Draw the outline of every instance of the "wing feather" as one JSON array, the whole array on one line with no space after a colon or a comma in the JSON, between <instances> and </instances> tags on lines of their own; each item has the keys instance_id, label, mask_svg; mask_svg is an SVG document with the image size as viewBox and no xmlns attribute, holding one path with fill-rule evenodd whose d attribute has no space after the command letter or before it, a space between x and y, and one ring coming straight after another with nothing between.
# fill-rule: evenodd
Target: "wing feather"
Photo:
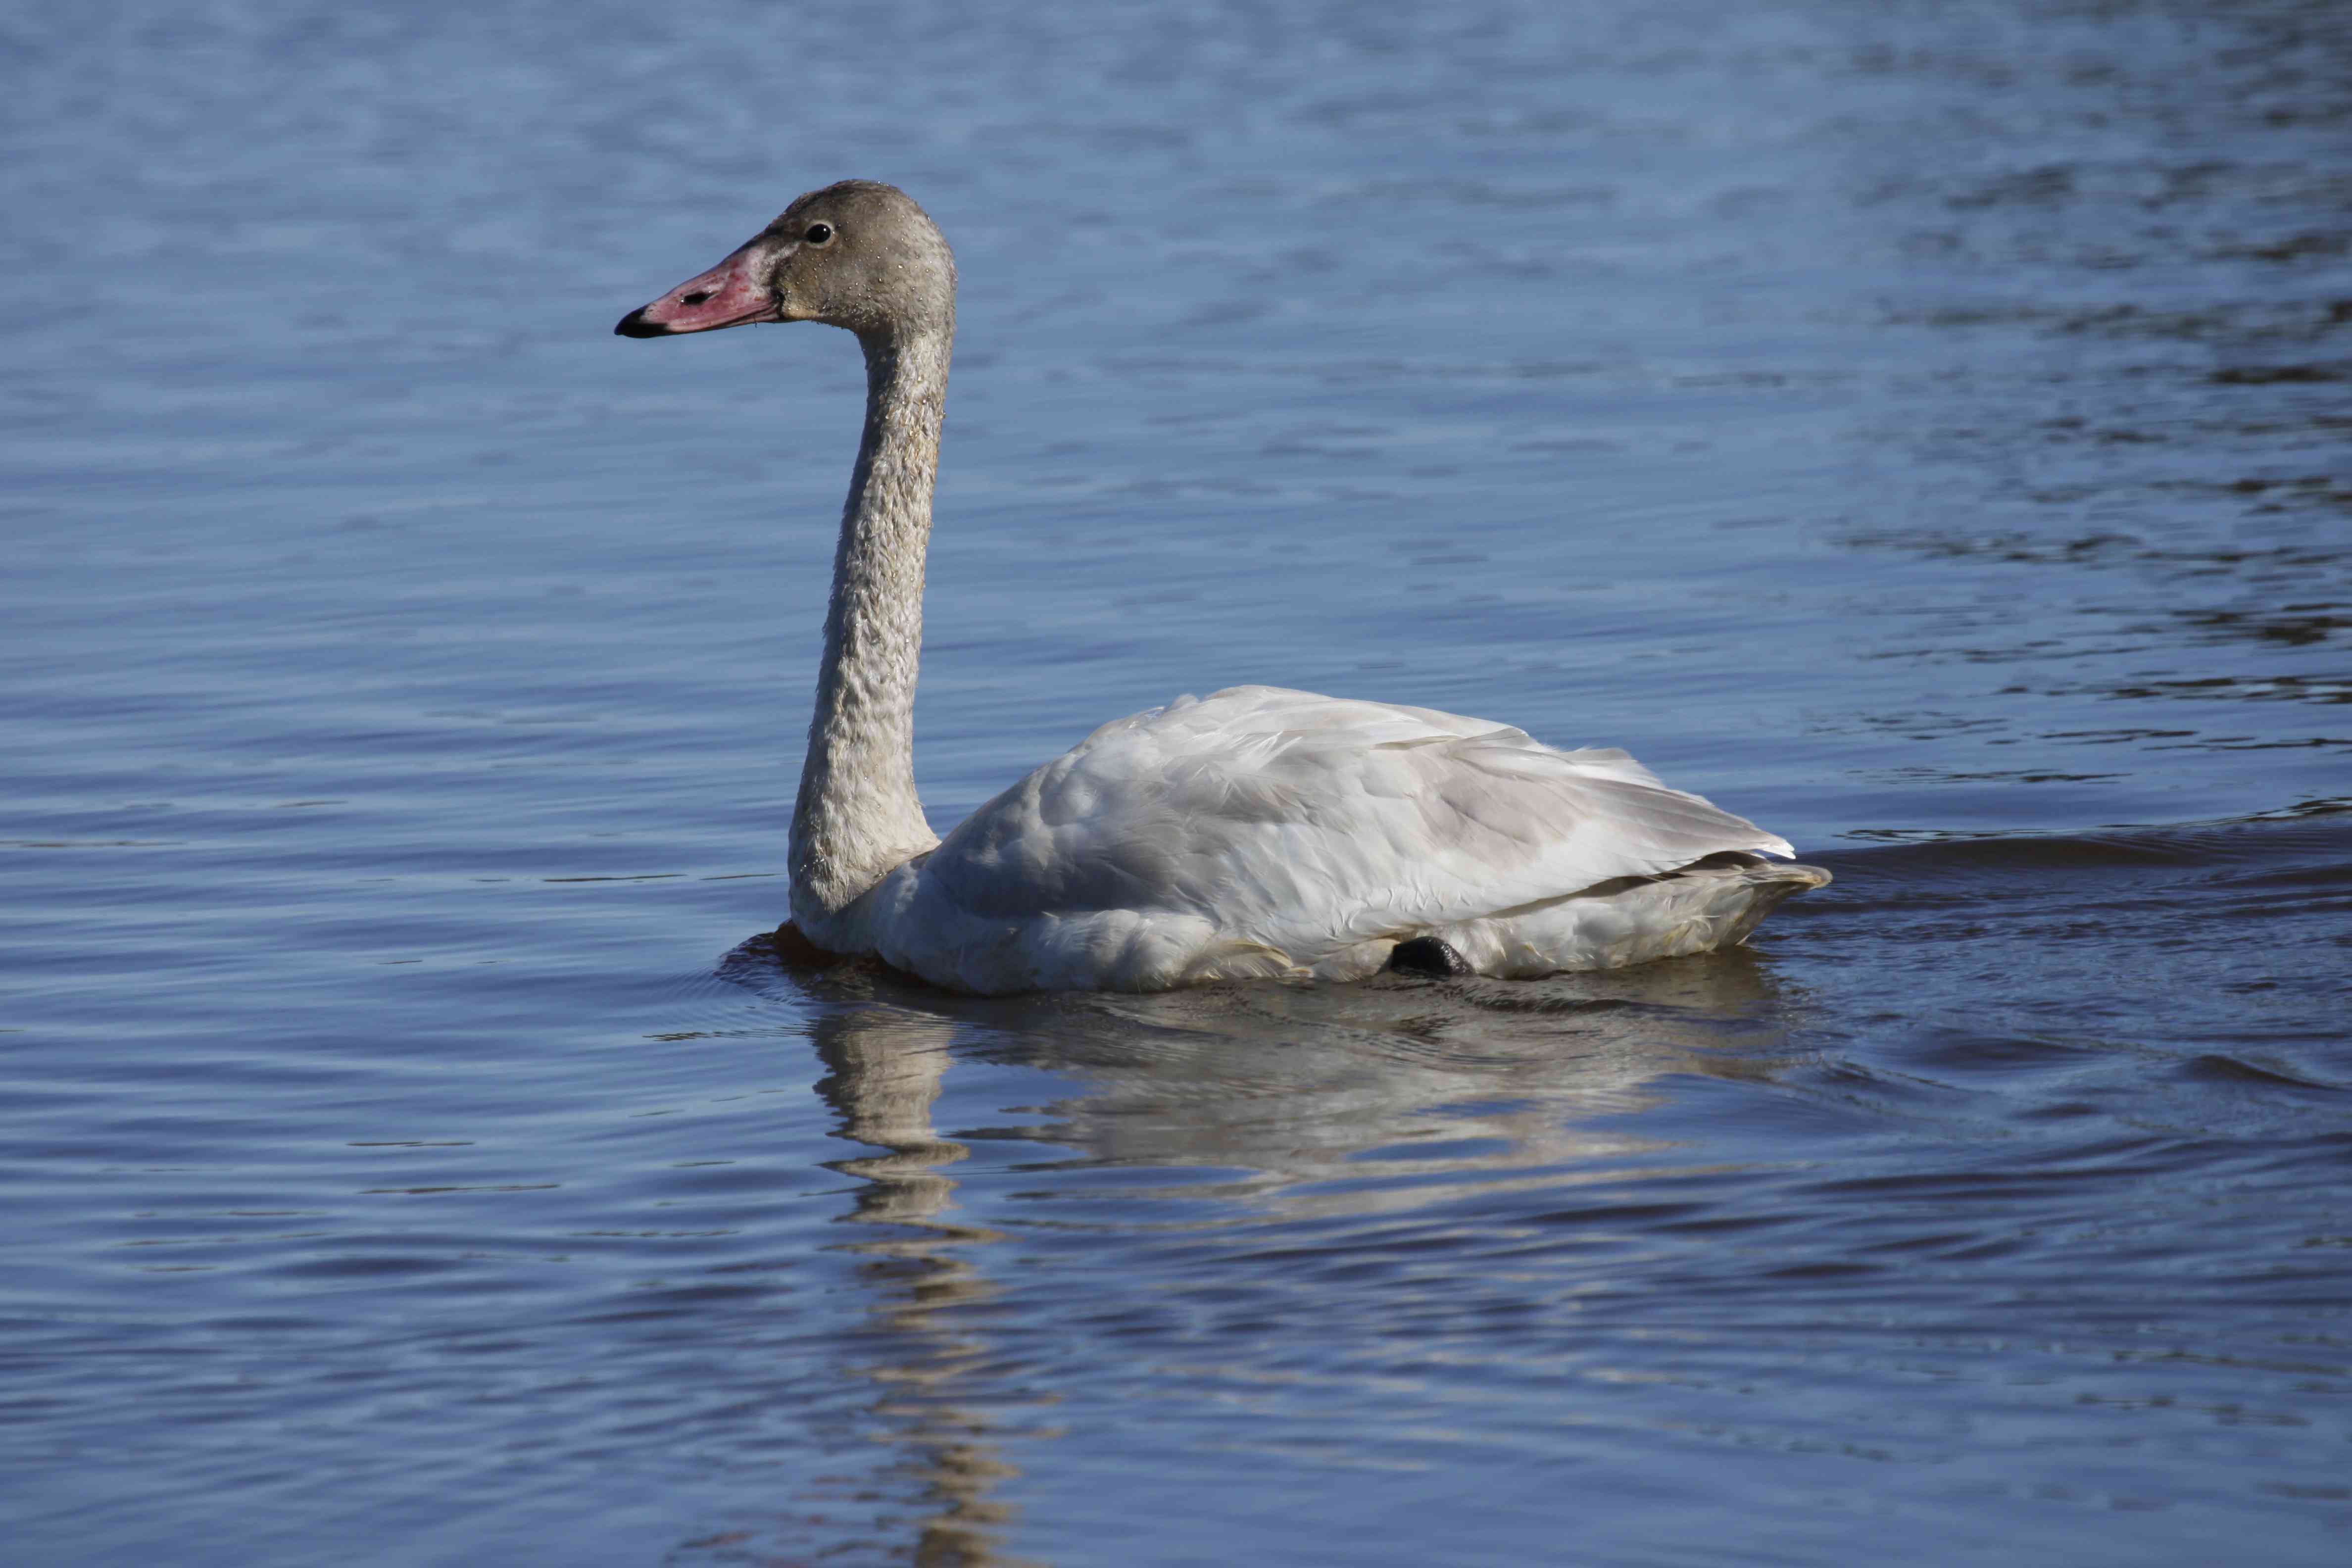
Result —
<instances>
[{"instance_id":1,"label":"wing feather","mask_svg":"<svg viewBox=\"0 0 2352 1568\"><path fill-rule=\"evenodd\" d=\"M986 805L948 837L925 866L924 879L969 914L995 921L1120 910L1207 919L1225 942L1262 944L1299 959L1376 935L1450 925L1566 896L1618 878L1658 875L1726 850L1788 856L1787 842L1690 793L1672 789L1619 749L1556 750L1511 727L1431 710L1337 699L1272 688L1242 686L1112 721Z\"/></svg>"}]
</instances>

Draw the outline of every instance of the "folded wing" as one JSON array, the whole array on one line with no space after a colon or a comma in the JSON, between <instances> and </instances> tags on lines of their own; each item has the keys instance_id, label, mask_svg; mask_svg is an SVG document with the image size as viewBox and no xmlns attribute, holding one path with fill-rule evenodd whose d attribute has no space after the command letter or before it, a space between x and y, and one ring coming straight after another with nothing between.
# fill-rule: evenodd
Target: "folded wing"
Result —
<instances>
[{"instance_id":1,"label":"folded wing","mask_svg":"<svg viewBox=\"0 0 2352 1568\"><path fill-rule=\"evenodd\" d=\"M933 854L924 877L968 914L988 920L1067 918L1119 910L1209 920L1223 941L1264 945L1311 965L1319 954L1371 938L1445 927L1565 897L1620 878L1654 876L1727 851L1786 857L1787 842L1694 795L1670 788L1621 750L1556 750L1511 727L1425 709L1336 699L1272 688L1244 686L1111 722L974 813Z\"/></svg>"}]
</instances>

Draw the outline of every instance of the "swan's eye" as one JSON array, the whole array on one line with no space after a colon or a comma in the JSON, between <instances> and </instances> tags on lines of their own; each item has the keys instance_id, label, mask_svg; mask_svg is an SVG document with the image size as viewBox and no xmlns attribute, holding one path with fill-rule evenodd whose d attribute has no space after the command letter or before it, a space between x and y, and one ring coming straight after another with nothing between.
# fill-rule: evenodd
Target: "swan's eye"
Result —
<instances>
[{"instance_id":1,"label":"swan's eye","mask_svg":"<svg viewBox=\"0 0 2352 1568\"><path fill-rule=\"evenodd\" d=\"M811 246L821 247L830 243L835 232L831 225L819 222L813 224L805 230L803 239Z\"/></svg>"}]
</instances>

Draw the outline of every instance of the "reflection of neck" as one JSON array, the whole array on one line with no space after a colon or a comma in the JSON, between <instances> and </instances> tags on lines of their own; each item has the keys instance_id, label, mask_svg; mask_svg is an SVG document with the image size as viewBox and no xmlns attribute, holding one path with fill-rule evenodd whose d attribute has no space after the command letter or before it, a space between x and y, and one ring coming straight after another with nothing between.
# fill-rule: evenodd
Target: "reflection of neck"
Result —
<instances>
[{"instance_id":1,"label":"reflection of neck","mask_svg":"<svg viewBox=\"0 0 2352 1568\"><path fill-rule=\"evenodd\" d=\"M969 1157L966 1145L939 1137L930 1115L950 1061L950 1028L942 1022L879 1012L824 1020L819 1026L819 1050L833 1073L818 1088L840 1117L839 1136L888 1152L837 1162L834 1167L871 1183L857 1194L856 1219L868 1223L925 1226L955 1237L953 1227L933 1223L950 1205L956 1182L938 1171ZM949 1253L934 1258L942 1268L961 1268ZM909 1243L931 1259L928 1244Z\"/></svg>"},{"instance_id":2,"label":"reflection of neck","mask_svg":"<svg viewBox=\"0 0 2352 1568\"><path fill-rule=\"evenodd\" d=\"M793 914L802 930L821 945L839 912L898 864L936 846L918 800L913 775L913 707L919 654L924 571L953 331L951 316L946 322L896 332L860 334L869 373L866 422L840 533L814 710L789 847Z\"/></svg>"},{"instance_id":3,"label":"reflection of neck","mask_svg":"<svg viewBox=\"0 0 2352 1568\"><path fill-rule=\"evenodd\" d=\"M965 1405L972 1363L985 1360L991 1346L975 1335L950 1331L939 1310L987 1300L996 1292L985 1276L960 1254L970 1245L1003 1239L998 1232L942 1222L958 1184L939 1169L968 1157L968 1147L938 1135L931 1114L949 1065L953 1026L941 1019L875 1008L818 1018L817 1050L831 1071L817 1089L840 1117L839 1135L888 1151L840 1162L832 1168L867 1179L851 1219L882 1227L882 1238L853 1244L853 1250L875 1261L861 1274L877 1293L872 1312L890 1337L870 1341L884 1355L862 1372L887 1388L886 1407L895 1416L893 1440L916 1455L927 1514L919 1520L913 1561L961 1563L978 1568L997 1561L998 1532L1010 1511L988 1495L1004 1479L1020 1474L1000 1450L983 1405Z\"/></svg>"}]
</instances>

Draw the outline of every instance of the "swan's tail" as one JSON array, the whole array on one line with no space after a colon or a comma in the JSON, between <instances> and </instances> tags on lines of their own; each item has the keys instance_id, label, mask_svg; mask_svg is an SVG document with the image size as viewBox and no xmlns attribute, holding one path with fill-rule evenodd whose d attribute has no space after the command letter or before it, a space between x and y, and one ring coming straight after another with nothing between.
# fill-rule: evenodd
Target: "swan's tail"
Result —
<instances>
[{"instance_id":1,"label":"swan's tail","mask_svg":"<svg viewBox=\"0 0 2352 1568\"><path fill-rule=\"evenodd\" d=\"M1566 971L1609 969L1716 951L1739 944L1771 910L1789 897L1829 883L1832 875L1821 868L1769 860L1741 851L1727 850L1661 876L1621 879L1538 906L1430 931L1479 974L1525 978Z\"/></svg>"},{"instance_id":2,"label":"swan's tail","mask_svg":"<svg viewBox=\"0 0 2352 1568\"><path fill-rule=\"evenodd\" d=\"M1717 940L1709 944L1710 950L1740 944L1762 920L1787 898L1826 885L1833 879L1830 872L1821 868L1789 862L1759 861L1750 865L1702 869L1697 867L1677 876L1716 876L1729 883L1714 907L1719 907Z\"/></svg>"}]
</instances>

